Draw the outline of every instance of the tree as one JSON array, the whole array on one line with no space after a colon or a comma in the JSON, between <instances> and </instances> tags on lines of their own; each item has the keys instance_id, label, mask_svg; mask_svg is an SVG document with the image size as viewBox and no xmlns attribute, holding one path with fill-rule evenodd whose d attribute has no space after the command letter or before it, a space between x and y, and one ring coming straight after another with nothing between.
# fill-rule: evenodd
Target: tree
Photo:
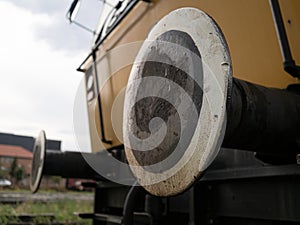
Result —
<instances>
[{"instance_id":1,"label":"tree","mask_svg":"<svg viewBox=\"0 0 300 225\"><path fill-rule=\"evenodd\" d=\"M24 166L19 166L21 167L18 167L15 173L15 177L17 181L17 183L25 178L26 174L26 170L25 170Z\"/></svg>"},{"instance_id":2,"label":"tree","mask_svg":"<svg viewBox=\"0 0 300 225\"><path fill-rule=\"evenodd\" d=\"M9 176L10 174L11 178L14 178L16 174L17 168L18 170L18 165L17 160L15 157L10 167Z\"/></svg>"},{"instance_id":3,"label":"tree","mask_svg":"<svg viewBox=\"0 0 300 225\"><path fill-rule=\"evenodd\" d=\"M15 157L10 167L9 176L10 174L11 179L12 179L16 182L17 186L21 180L25 178L26 174L26 168L25 170L24 166L18 166L18 162L16 158Z\"/></svg>"}]
</instances>

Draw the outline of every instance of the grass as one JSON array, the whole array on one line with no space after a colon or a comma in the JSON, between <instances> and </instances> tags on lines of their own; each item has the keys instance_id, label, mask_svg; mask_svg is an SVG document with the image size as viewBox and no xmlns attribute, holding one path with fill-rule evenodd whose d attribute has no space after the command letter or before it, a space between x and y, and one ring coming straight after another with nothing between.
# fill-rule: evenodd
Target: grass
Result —
<instances>
[{"instance_id":1,"label":"grass","mask_svg":"<svg viewBox=\"0 0 300 225\"><path fill-rule=\"evenodd\" d=\"M51 213L55 215L55 221L60 222L72 222L76 221L80 224L89 224L87 225L93 224L88 220L81 220L78 216L74 215L74 212L83 212L87 213L93 211L93 201L87 201L89 200L82 201L78 201L75 199L64 199L59 201L43 203L39 202L25 202L18 204L14 205L0 204L0 224L6 225L7 224L18 221L16 215L25 214L42 214ZM37 217L35 223L39 223L50 224L50 218Z\"/></svg>"}]
</instances>

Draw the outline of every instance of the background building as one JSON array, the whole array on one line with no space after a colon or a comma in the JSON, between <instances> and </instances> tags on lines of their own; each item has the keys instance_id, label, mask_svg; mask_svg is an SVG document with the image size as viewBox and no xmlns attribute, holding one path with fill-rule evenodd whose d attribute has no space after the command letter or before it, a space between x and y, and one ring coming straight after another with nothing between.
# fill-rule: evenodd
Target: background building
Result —
<instances>
[{"instance_id":1,"label":"background building","mask_svg":"<svg viewBox=\"0 0 300 225\"><path fill-rule=\"evenodd\" d=\"M11 180L14 185L19 185L17 186L25 187L29 185L29 179L31 168L31 163L33 155L32 152L29 151L21 146L6 145L0 144L0 156L1 174L2 178L7 178Z\"/></svg>"},{"instance_id":2,"label":"background building","mask_svg":"<svg viewBox=\"0 0 300 225\"><path fill-rule=\"evenodd\" d=\"M19 135L4 133L0 133L0 179L7 179L11 181L14 187L29 188L29 183L33 153L32 154L35 138L28 136ZM48 177L41 182L41 187L48 188L55 188L59 189L65 187L65 179ZM56 150L60 151L61 141L55 140L47 140L46 144L48 149Z\"/></svg>"},{"instance_id":3,"label":"background building","mask_svg":"<svg viewBox=\"0 0 300 225\"><path fill-rule=\"evenodd\" d=\"M28 136L18 135L7 133L1 133L0 131L0 144L10 145L17 146L21 146L26 149L32 152L35 139L34 137ZM55 140L47 139L46 144L48 149L59 150L61 150L61 141L57 140Z\"/></svg>"}]
</instances>

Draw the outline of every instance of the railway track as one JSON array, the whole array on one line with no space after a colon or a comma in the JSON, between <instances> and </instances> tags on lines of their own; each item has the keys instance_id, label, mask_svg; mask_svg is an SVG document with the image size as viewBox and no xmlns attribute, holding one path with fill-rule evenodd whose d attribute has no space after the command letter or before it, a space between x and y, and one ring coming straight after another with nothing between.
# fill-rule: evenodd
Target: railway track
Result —
<instances>
[{"instance_id":1,"label":"railway track","mask_svg":"<svg viewBox=\"0 0 300 225\"><path fill-rule=\"evenodd\" d=\"M75 199L81 202L84 201L93 201L93 197L92 193L43 193L33 194L26 192L22 193L8 192L2 192L0 195L0 207L5 204L12 205L13 208L20 204L24 203L28 204L39 203L46 204L50 202L63 202L67 200L73 200ZM46 211L51 213L40 213L36 214L22 213L14 215L10 214L4 215L2 211L0 218L0 225L82 225L87 224L87 221L83 221L78 217L79 222L75 217L70 220L66 222L61 219L57 218L55 214L51 212L51 207Z\"/></svg>"},{"instance_id":2,"label":"railway track","mask_svg":"<svg viewBox=\"0 0 300 225\"><path fill-rule=\"evenodd\" d=\"M5 221L1 221L1 224L10 225L83 225L87 223L83 222L73 221L65 222L57 221L55 215L52 213L43 213L41 214L22 214L11 216L12 215L6 216L1 215L3 216L1 217L5 217Z\"/></svg>"},{"instance_id":3,"label":"railway track","mask_svg":"<svg viewBox=\"0 0 300 225\"><path fill-rule=\"evenodd\" d=\"M93 195L88 193L83 193L85 194L79 193L40 193L36 194L26 193L17 193L7 192L3 192L1 193L0 194L0 204L19 204L25 202L39 202L43 203L52 202L68 199L75 199L79 201L92 201L93 199Z\"/></svg>"}]
</instances>

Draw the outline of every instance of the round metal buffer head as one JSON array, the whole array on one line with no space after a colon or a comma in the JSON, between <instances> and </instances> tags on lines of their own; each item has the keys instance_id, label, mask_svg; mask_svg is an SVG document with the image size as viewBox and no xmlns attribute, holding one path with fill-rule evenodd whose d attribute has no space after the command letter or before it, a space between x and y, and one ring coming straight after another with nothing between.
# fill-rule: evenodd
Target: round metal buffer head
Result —
<instances>
[{"instance_id":1,"label":"round metal buffer head","mask_svg":"<svg viewBox=\"0 0 300 225\"><path fill-rule=\"evenodd\" d=\"M230 57L227 45L221 31L213 19L199 9L191 8L182 8L172 12L159 21L151 31L141 48L136 58L131 72L126 90L123 120L123 134L126 156L131 169L140 184L152 194L159 196L170 196L178 194L188 189L211 163L219 151L224 135L226 123L226 111L227 93L230 88L232 74Z\"/></svg>"},{"instance_id":2,"label":"round metal buffer head","mask_svg":"<svg viewBox=\"0 0 300 225\"><path fill-rule=\"evenodd\" d=\"M40 135L36 138L33 150L33 156L31 172L30 183L30 188L33 193L37 192L39 188L40 183L42 178L44 165L45 158L46 152L46 136L44 131L42 131L38 134Z\"/></svg>"}]
</instances>

